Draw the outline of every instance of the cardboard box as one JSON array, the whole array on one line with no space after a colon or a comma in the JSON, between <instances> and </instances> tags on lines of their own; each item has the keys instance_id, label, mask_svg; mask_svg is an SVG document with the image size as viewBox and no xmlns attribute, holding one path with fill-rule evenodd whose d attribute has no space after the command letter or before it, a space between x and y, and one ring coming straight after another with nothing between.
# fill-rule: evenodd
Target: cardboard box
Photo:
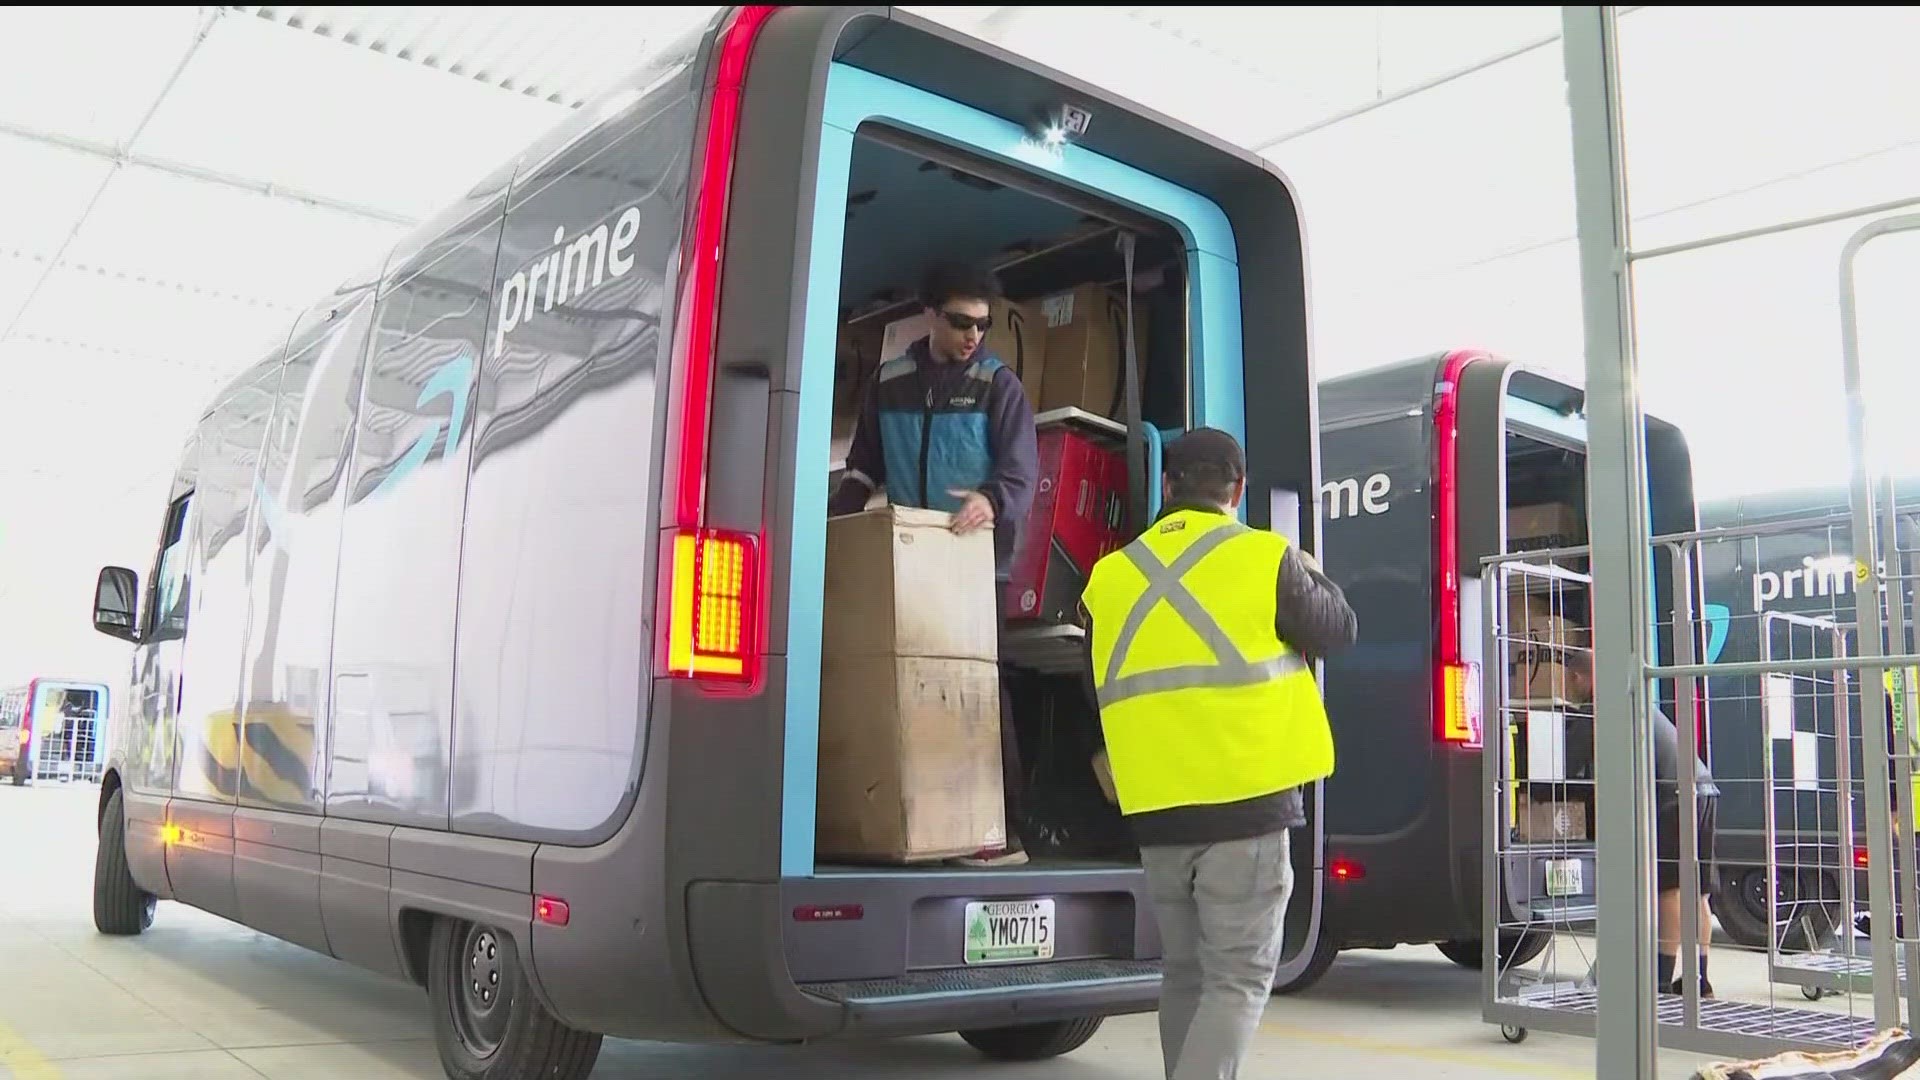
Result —
<instances>
[{"instance_id":1,"label":"cardboard box","mask_svg":"<svg viewBox=\"0 0 1920 1080\"><path fill-rule=\"evenodd\" d=\"M1587 808L1584 803L1569 801L1536 801L1521 795L1517 802L1516 838L1523 841L1538 842L1565 841L1583 841L1590 838Z\"/></svg>"},{"instance_id":2,"label":"cardboard box","mask_svg":"<svg viewBox=\"0 0 1920 1080\"><path fill-rule=\"evenodd\" d=\"M1509 508L1507 528L1509 552L1584 546L1588 542L1584 509L1563 503L1549 503Z\"/></svg>"},{"instance_id":3,"label":"cardboard box","mask_svg":"<svg viewBox=\"0 0 1920 1080\"><path fill-rule=\"evenodd\" d=\"M878 362L882 363L905 354L913 343L929 334L931 326L926 312L922 311L888 324L884 329Z\"/></svg>"},{"instance_id":4,"label":"cardboard box","mask_svg":"<svg viewBox=\"0 0 1920 1080\"><path fill-rule=\"evenodd\" d=\"M1509 703L1528 702L1559 702L1578 703L1581 695L1575 693L1575 687L1566 665L1554 660L1546 659L1542 653L1516 657L1509 671Z\"/></svg>"},{"instance_id":5,"label":"cardboard box","mask_svg":"<svg viewBox=\"0 0 1920 1080\"><path fill-rule=\"evenodd\" d=\"M816 849L822 859L898 864L947 859L1001 846L1006 842L1000 750L998 666L990 661L885 655L849 656L828 654L823 657Z\"/></svg>"},{"instance_id":6,"label":"cardboard box","mask_svg":"<svg viewBox=\"0 0 1920 1080\"><path fill-rule=\"evenodd\" d=\"M887 505L828 520L821 697L817 846L822 858L899 863L942 859L1004 844L1006 838L1000 754L1000 716L993 542L991 529L960 537L949 531L950 513Z\"/></svg>"},{"instance_id":7,"label":"cardboard box","mask_svg":"<svg viewBox=\"0 0 1920 1080\"><path fill-rule=\"evenodd\" d=\"M1124 296L1096 285L1086 285L1042 299L1040 306L1047 325L1040 412L1069 406L1110 418L1120 418L1124 407L1124 384L1121 380L1126 306ZM1147 326L1143 304L1136 303L1134 326L1136 358L1143 366L1147 337Z\"/></svg>"},{"instance_id":8,"label":"cardboard box","mask_svg":"<svg viewBox=\"0 0 1920 1080\"><path fill-rule=\"evenodd\" d=\"M887 504L879 508L828 519L822 652L835 656L903 656L977 660L997 663L998 623L994 592L994 544L990 527L961 538L950 531L950 513Z\"/></svg>"},{"instance_id":9,"label":"cardboard box","mask_svg":"<svg viewBox=\"0 0 1920 1080\"><path fill-rule=\"evenodd\" d=\"M1019 377L1031 406L1039 412L1046 355L1047 325L1038 305L1000 300L992 303L989 310L994 324L986 340L988 348Z\"/></svg>"}]
</instances>

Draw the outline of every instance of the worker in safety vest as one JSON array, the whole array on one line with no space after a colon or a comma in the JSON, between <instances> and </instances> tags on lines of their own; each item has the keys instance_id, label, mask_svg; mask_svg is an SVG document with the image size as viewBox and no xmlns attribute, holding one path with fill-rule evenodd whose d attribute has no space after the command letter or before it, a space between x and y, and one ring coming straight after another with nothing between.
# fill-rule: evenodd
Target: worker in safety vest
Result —
<instances>
[{"instance_id":1,"label":"worker in safety vest","mask_svg":"<svg viewBox=\"0 0 1920 1080\"><path fill-rule=\"evenodd\" d=\"M1233 515L1246 491L1245 459L1238 444L1227 432L1202 428L1185 435L1166 449L1163 481L1165 510L1136 541L1098 561L1082 594L1082 610L1089 625L1091 676L1114 793L1140 847L1162 940L1164 975L1159 1023L1166 1074L1172 1080L1234 1078L1260 1022L1281 956L1284 914L1294 882L1288 830L1305 824L1302 788L1334 771L1334 743L1310 661L1353 643L1358 627L1342 592L1305 552L1277 533L1245 527Z\"/></svg>"}]
</instances>

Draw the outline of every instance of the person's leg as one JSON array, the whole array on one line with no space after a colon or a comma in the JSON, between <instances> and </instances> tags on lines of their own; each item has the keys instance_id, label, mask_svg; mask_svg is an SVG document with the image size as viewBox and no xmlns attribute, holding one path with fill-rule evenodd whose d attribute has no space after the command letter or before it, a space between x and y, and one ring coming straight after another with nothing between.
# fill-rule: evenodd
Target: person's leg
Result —
<instances>
[{"instance_id":1,"label":"person's leg","mask_svg":"<svg viewBox=\"0 0 1920 1080\"><path fill-rule=\"evenodd\" d=\"M1675 982L1680 941L1679 837L1679 808L1676 802L1663 796L1657 804L1655 838L1658 954L1657 958L1656 987L1659 993L1670 993Z\"/></svg>"},{"instance_id":2,"label":"person's leg","mask_svg":"<svg viewBox=\"0 0 1920 1080\"><path fill-rule=\"evenodd\" d=\"M1204 846L1141 847L1141 856L1161 940L1163 980L1158 1021L1166 1076L1172 1078L1200 1000L1202 980L1199 952L1199 915L1194 893L1194 868Z\"/></svg>"},{"instance_id":3,"label":"person's leg","mask_svg":"<svg viewBox=\"0 0 1920 1080\"><path fill-rule=\"evenodd\" d=\"M1234 1080L1255 1036L1268 1001L1283 945L1284 914L1293 885L1288 832L1283 830L1263 837L1210 846L1196 863L1194 890L1199 914L1201 993L1172 1080Z\"/></svg>"},{"instance_id":4,"label":"person's leg","mask_svg":"<svg viewBox=\"0 0 1920 1080\"><path fill-rule=\"evenodd\" d=\"M1003 787L1003 813L1007 842L1005 848L980 852L952 862L968 866L1002 866L1027 862L1025 832L1028 827L1024 809L1024 776L1019 749L1018 730L1015 723L1008 667L1003 658L998 667L998 687ZM1006 630L1005 581L995 582L995 600L1000 655L1006 655Z\"/></svg>"}]
</instances>

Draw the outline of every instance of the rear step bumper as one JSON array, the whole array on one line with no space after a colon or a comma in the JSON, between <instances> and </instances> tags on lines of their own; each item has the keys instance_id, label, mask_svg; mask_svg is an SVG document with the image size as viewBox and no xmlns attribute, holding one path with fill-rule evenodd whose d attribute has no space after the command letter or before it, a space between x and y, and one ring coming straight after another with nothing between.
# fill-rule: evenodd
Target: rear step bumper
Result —
<instances>
[{"instance_id":1,"label":"rear step bumper","mask_svg":"<svg viewBox=\"0 0 1920 1080\"><path fill-rule=\"evenodd\" d=\"M895 979L801 984L803 993L845 1006L849 1029L865 1034L934 1032L1050 1021L1097 1014L1110 1015L1152 1011L1158 1007L1162 971L1158 961L1087 960L991 969L940 970L914 973Z\"/></svg>"}]
</instances>

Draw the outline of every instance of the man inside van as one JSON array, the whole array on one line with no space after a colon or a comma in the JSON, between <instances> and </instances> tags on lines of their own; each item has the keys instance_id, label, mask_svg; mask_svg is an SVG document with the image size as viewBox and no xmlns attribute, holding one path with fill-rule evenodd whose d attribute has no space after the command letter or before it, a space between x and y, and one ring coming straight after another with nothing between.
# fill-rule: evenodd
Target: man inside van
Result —
<instances>
[{"instance_id":1,"label":"man inside van","mask_svg":"<svg viewBox=\"0 0 1920 1080\"><path fill-rule=\"evenodd\" d=\"M1278 533L1245 527L1235 517L1248 483L1242 448L1227 432L1202 427L1179 438L1164 451L1163 511L1138 540L1098 561L1081 598L1089 628L1091 681L1114 795L1139 845L1163 946L1163 985L1159 1016L1165 1073L1172 1080L1225 1080L1237 1076L1263 1015L1282 954L1285 913L1293 887L1289 830L1305 825L1303 787L1333 773L1333 741L1311 662L1354 644L1358 620L1341 592L1310 555Z\"/></svg>"},{"instance_id":2,"label":"man inside van","mask_svg":"<svg viewBox=\"0 0 1920 1080\"><path fill-rule=\"evenodd\" d=\"M990 526L995 548L995 601L1002 631L1005 627L1005 594L1016 538L1031 509L1039 471L1035 420L1018 376L996 357L986 342L993 325L991 303L1002 295L996 277L989 271L958 263L939 263L929 270L920 295L931 332L911 344L904 355L883 361L866 390L847 457L845 477L827 508L831 516L861 511L874 491L884 488L890 503L951 512L953 532L964 535ZM1003 778L1008 839L1006 847L957 861L965 865L1011 865L1027 862L1026 843L1033 833L1024 811L1022 770L1003 662L1000 693Z\"/></svg>"}]
</instances>

